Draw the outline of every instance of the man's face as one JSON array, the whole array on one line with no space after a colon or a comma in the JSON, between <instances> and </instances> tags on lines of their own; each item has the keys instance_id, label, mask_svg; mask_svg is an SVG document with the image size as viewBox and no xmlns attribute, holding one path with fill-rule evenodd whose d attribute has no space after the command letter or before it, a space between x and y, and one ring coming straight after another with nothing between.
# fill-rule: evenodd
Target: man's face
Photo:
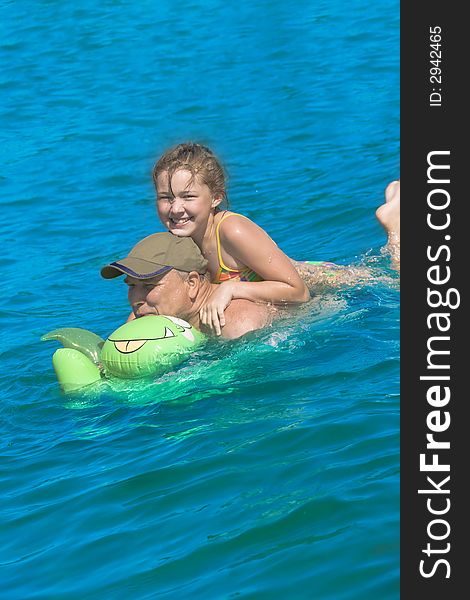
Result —
<instances>
[{"instance_id":1,"label":"man's face","mask_svg":"<svg viewBox=\"0 0 470 600\"><path fill-rule=\"evenodd\" d=\"M144 280L137 279L126 275L125 282L128 286L128 296L129 302L136 317L141 317L147 315L171 315L184 319L189 305L189 298L186 283L175 270L172 270L162 276Z\"/></svg>"}]
</instances>

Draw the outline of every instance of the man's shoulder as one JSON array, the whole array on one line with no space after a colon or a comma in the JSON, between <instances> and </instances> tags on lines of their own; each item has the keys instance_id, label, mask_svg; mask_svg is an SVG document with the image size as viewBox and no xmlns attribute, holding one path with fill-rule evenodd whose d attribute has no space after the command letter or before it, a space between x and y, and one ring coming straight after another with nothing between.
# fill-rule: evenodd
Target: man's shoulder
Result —
<instances>
[{"instance_id":1,"label":"man's shoulder","mask_svg":"<svg viewBox=\"0 0 470 600\"><path fill-rule=\"evenodd\" d=\"M257 303L243 299L234 299L226 309L225 314L226 323L222 330L222 337L230 339L237 338L247 333L261 328L271 323L274 312L274 307L261 303Z\"/></svg>"}]
</instances>

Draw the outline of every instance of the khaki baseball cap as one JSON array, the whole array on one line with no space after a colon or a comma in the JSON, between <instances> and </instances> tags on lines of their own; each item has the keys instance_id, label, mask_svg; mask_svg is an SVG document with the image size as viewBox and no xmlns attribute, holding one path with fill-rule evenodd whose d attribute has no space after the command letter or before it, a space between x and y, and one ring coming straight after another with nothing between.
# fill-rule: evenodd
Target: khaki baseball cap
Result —
<instances>
[{"instance_id":1,"label":"khaki baseball cap","mask_svg":"<svg viewBox=\"0 0 470 600\"><path fill-rule=\"evenodd\" d=\"M120 259L105 266L101 270L102 277L109 279L125 274L129 275L138 279L147 279L162 275L170 270L175 269L188 272L195 271L201 274L205 273L207 269L207 261L202 255L196 243L189 237L180 237L166 232L149 235L134 246L127 257Z\"/></svg>"}]
</instances>

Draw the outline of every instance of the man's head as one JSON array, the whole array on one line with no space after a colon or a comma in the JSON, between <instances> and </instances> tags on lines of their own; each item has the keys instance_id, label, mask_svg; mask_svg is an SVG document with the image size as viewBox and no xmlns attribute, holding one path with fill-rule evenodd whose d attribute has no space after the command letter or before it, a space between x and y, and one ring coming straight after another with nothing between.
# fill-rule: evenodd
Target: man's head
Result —
<instances>
[{"instance_id":1,"label":"man's head","mask_svg":"<svg viewBox=\"0 0 470 600\"><path fill-rule=\"evenodd\" d=\"M125 281L129 288L128 297L134 313L138 317L150 314L164 314L187 318L197 297L200 286L207 268L207 264L198 247L191 238L178 237L168 233L157 233L149 236L139 242L130 252L128 256L108 264L101 269L101 274L104 278L109 279L125 274Z\"/></svg>"}]
</instances>

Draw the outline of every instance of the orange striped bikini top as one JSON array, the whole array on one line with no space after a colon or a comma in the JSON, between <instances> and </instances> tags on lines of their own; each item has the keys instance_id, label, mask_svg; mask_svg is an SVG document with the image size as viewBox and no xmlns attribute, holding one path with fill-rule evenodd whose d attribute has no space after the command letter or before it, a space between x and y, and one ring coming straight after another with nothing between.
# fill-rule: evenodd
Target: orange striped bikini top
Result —
<instances>
[{"instance_id":1,"label":"orange striped bikini top","mask_svg":"<svg viewBox=\"0 0 470 600\"><path fill-rule=\"evenodd\" d=\"M216 237L218 259L219 263L219 269L216 276L212 282L219 284L225 281L235 279L242 281L262 281L262 278L256 273L248 267L241 269L234 269L226 266L222 259L221 253L219 229L222 222L227 218L231 216L243 216L236 213L225 213L219 221L216 227L215 233Z\"/></svg>"}]
</instances>

